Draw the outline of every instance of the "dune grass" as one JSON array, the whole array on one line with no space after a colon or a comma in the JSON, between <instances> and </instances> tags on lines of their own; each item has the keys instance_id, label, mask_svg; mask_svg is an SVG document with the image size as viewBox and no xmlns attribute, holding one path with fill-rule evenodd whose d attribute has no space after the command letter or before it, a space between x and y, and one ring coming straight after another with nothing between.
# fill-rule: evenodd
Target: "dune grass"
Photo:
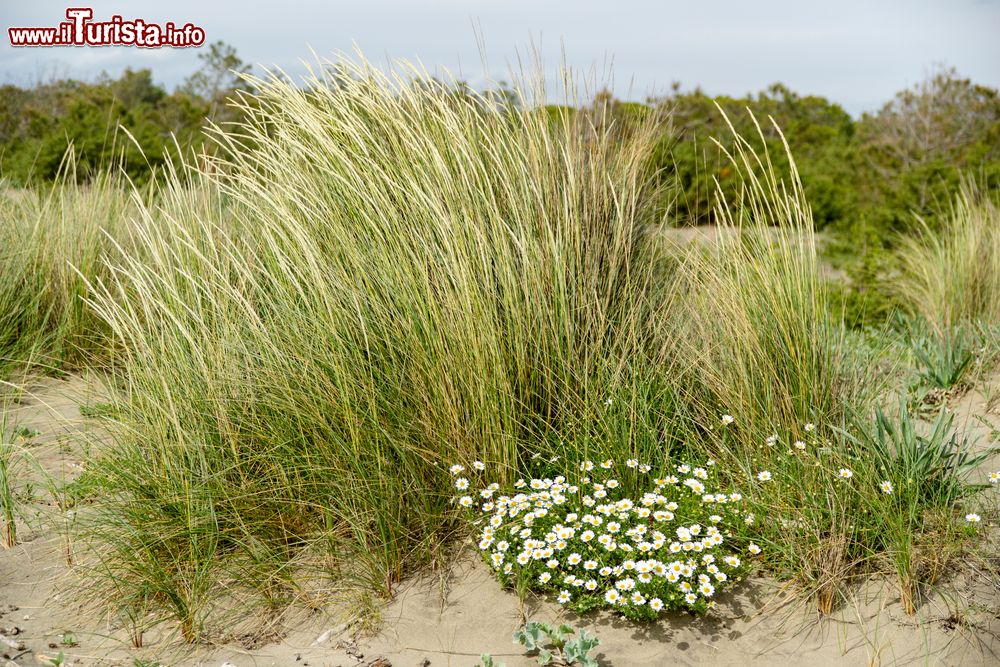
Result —
<instances>
[{"instance_id":1,"label":"dune grass","mask_svg":"<svg viewBox=\"0 0 1000 667\"><path fill-rule=\"evenodd\" d=\"M458 96L414 70L391 78L358 61L337 86L318 78L305 90L277 78L254 81L260 95L246 103L247 123L220 137L230 157L216 169L218 195L229 201L223 216L184 199L185 188L173 187L160 208L144 212L132 233L138 252L117 255L109 280L94 283L92 304L121 350L114 360L122 390L117 443L98 465L107 493L91 523L107 582L149 592L141 601L176 619L188 640L203 632L207 595L223 581L245 585L278 605L299 593L304 561L384 596L413 568L443 561L454 524L445 464L482 459L509 476L534 454L643 449L664 459L663 435L676 415L673 390L663 378L671 347L649 295L653 273L638 220L649 189L646 157L652 144L651 128L635 128L623 142L610 128L567 114L553 118L539 105L515 113L474 95Z\"/></svg>"},{"instance_id":2,"label":"dune grass","mask_svg":"<svg viewBox=\"0 0 1000 667\"><path fill-rule=\"evenodd\" d=\"M745 184L735 199L717 201L718 244L665 250L650 225L650 207L662 199L648 165L660 135L651 117L625 128L598 114L546 110L541 91L523 86L516 107L462 91L406 64L387 74L356 58L325 68L302 88L278 76L253 80L257 95L240 100L242 124L214 132L220 156L214 164L179 165L155 196L127 198L112 179L18 209L19 220L53 220L53 237L30 236L33 262L13 263L22 289L1 293L19 322L3 329L17 352L91 348L109 379L113 439L86 472L89 506L81 515L90 597L113 605L137 646L152 623L171 622L186 641L223 637L234 621L297 603L318 607L332 588L388 597L408 573L445 564L468 529L458 519L448 465L483 460L501 486L540 466L573 466L586 459L641 460L662 471L681 458L714 459L720 484L743 493L751 516L736 537L761 543L768 571L797 581L827 613L858 576L890 570L911 602L928 566L921 553L956 554L970 534L956 519L967 493L925 493L907 486L909 461L925 452L961 490L965 473L945 464L963 446L947 423L929 442L918 439L901 413L897 436L874 411L890 377L870 372L879 342L859 347L829 306L829 292L818 271L811 213L796 174L782 183L755 138L737 139L731 161Z\"/></svg>"},{"instance_id":3,"label":"dune grass","mask_svg":"<svg viewBox=\"0 0 1000 667\"><path fill-rule=\"evenodd\" d=\"M78 366L102 344L102 323L85 303L86 280L98 277L105 268L101 258L112 245L111 237L123 242L127 218L134 213L133 192L129 184L112 169L103 172L86 185L77 185L73 173L74 155L68 151L60 178L53 185L36 189L0 193L0 215L5 223L0 227L0 380L23 377L23 373L32 369L50 372L60 367Z\"/></svg>"},{"instance_id":4,"label":"dune grass","mask_svg":"<svg viewBox=\"0 0 1000 667\"><path fill-rule=\"evenodd\" d=\"M921 235L902 238L900 244L901 274L895 283L898 294L914 313L921 316L939 333L972 323L981 322L996 323L1000 318L1000 205L968 183L957 195L950 213L938 227L932 227L925 223Z\"/></svg>"}]
</instances>

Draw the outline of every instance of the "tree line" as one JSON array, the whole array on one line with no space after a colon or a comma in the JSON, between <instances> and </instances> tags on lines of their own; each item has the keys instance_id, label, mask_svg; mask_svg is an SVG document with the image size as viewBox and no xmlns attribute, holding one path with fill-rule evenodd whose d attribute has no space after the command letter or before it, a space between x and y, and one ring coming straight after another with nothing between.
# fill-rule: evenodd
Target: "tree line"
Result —
<instances>
[{"instance_id":1,"label":"tree line","mask_svg":"<svg viewBox=\"0 0 1000 667\"><path fill-rule=\"evenodd\" d=\"M724 151L732 149L729 121L742 136L767 144L781 174L788 171L777 125L792 149L817 226L847 233L853 238L888 242L888 232L904 232L947 207L962 178L974 178L982 191L1000 190L1000 97L997 90L962 77L953 69L939 69L922 82L895 95L878 110L853 119L839 104L820 96L799 94L778 83L754 95L713 97L698 89L684 91L676 83L668 94L638 102L621 102L605 91L596 95L589 109L614 122L656 113L664 129L654 160L653 172L667 186L663 214L676 224L710 224L716 183L726 191L738 187L737 175L728 167ZM117 160L136 183L142 183L179 152L202 149L205 124L236 120L225 99L237 93L253 93L239 74L251 71L232 47L217 41L200 54L201 67L171 93L154 82L150 69L126 69L117 79L104 75L94 82L58 80L27 87L0 86L0 180L12 187L56 179L68 148L73 147L76 177L83 179ZM494 99L515 105L513 91L504 86L493 92ZM452 92L469 94L461 83ZM124 137L118 127L125 128L132 138Z\"/></svg>"}]
</instances>

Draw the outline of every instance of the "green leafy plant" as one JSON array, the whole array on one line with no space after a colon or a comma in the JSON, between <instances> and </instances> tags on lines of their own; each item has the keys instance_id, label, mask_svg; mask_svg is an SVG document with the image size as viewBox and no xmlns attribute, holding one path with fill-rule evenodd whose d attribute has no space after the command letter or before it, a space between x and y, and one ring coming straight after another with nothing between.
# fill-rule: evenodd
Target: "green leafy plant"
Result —
<instances>
[{"instance_id":1,"label":"green leafy plant","mask_svg":"<svg viewBox=\"0 0 1000 667\"><path fill-rule=\"evenodd\" d=\"M916 339L911 344L912 351L919 364L919 378L923 384L932 388L946 391L962 387L968 372L975 358L968 335L959 329Z\"/></svg>"},{"instance_id":2,"label":"green leafy plant","mask_svg":"<svg viewBox=\"0 0 1000 667\"><path fill-rule=\"evenodd\" d=\"M600 640L582 628L578 635L573 627L563 624L554 628L542 622L528 621L522 629L515 631L513 636L514 642L524 647L528 653L537 653L539 664L543 666L552 665L566 666L575 665L582 667L597 667L597 660L589 654L600 644Z\"/></svg>"},{"instance_id":3,"label":"green leafy plant","mask_svg":"<svg viewBox=\"0 0 1000 667\"><path fill-rule=\"evenodd\" d=\"M21 438L25 440L29 440L39 435L41 432L22 425L14 428L12 432L14 436Z\"/></svg>"},{"instance_id":4,"label":"green leafy plant","mask_svg":"<svg viewBox=\"0 0 1000 667\"><path fill-rule=\"evenodd\" d=\"M869 536L869 559L890 561L898 577L901 603L906 614L915 614L921 584L934 582L940 577L948 563L961 551L969 530L974 531L978 515L969 512L963 520L958 511L958 503L989 485L969 482L970 477L979 465L999 450L994 448L973 453L967 436L960 438L953 427L954 416L942 410L928 429L920 429L907 409L905 401L901 399L897 416L893 418L878 409L873 424L857 426L855 435L843 434L863 455L869 486L877 483L880 494L858 495L862 517L870 525L862 530Z\"/></svg>"},{"instance_id":5,"label":"green leafy plant","mask_svg":"<svg viewBox=\"0 0 1000 667\"><path fill-rule=\"evenodd\" d=\"M96 402L98 403L85 404L80 406L80 412L83 417L92 418L109 417L115 415L115 409L112 404L104 402Z\"/></svg>"},{"instance_id":6,"label":"green leafy plant","mask_svg":"<svg viewBox=\"0 0 1000 667\"><path fill-rule=\"evenodd\" d=\"M740 579L747 566L724 536L742 521L739 493L719 493L712 464L697 468L684 463L662 468L655 475L651 466L632 459L617 465L610 459L599 463L583 460L577 470L563 475L517 480L507 493L495 482L472 489L461 465L452 466L459 506L469 509L470 522L480 527L478 547L502 584L554 594L558 603L580 612L605 606L635 620L653 620L663 612L679 609L703 612L712 606L714 595ZM480 462L473 463L475 472L485 466Z\"/></svg>"},{"instance_id":7,"label":"green leafy plant","mask_svg":"<svg viewBox=\"0 0 1000 667\"><path fill-rule=\"evenodd\" d=\"M986 486L968 483L968 478L977 467L1000 449L988 448L973 453L968 437L960 437L953 426L954 415L941 410L927 433L920 433L904 402L900 403L897 417L893 419L880 409L876 411L874 429L864 436L868 441L866 449L875 453L879 467L888 478L914 487L921 501L951 504Z\"/></svg>"}]
</instances>

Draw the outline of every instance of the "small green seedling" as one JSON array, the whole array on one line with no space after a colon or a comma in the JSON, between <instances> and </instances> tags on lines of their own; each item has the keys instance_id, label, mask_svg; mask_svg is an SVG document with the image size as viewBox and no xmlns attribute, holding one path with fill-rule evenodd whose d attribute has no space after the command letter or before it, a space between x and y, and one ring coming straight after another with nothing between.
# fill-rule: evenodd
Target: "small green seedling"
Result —
<instances>
[{"instance_id":1,"label":"small green seedling","mask_svg":"<svg viewBox=\"0 0 1000 667\"><path fill-rule=\"evenodd\" d=\"M39 431L29 428L25 426L18 426L13 429L13 434L25 440L29 440L41 434Z\"/></svg>"},{"instance_id":2,"label":"small green seedling","mask_svg":"<svg viewBox=\"0 0 1000 667\"><path fill-rule=\"evenodd\" d=\"M63 633L60 643L64 646L71 647L76 647L78 643L74 633L68 631Z\"/></svg>"},{"instance_id":3,"label":"small green seedling","mask_svg":"<svg viewBox=\"0 0 1000 667\"><path fill-rule=\"evenodd\" d=\"M61 667L66 661L66 656L61 650L58 655L54 657L38 654L37 658L39 662L45 665L50 665L53 667Z\"/></svg>"},{"instance_id":4,"label":"small green seedling","mask_svg":"<svg viewBox=\"0 0 1000 667\"><path fill-rule=\"evenodd\" d=\"M539 664L543 666L554 665L577 665L581 667L597 667L598 663L589 653L601 643L597 637L588 634L586 630L581 630L578 635L573 627L563 624L554 629L545 623L530 621L521 629L513 634L514 642L525 647L528 653L537 652Z\"/></svg>"}]
</instances>

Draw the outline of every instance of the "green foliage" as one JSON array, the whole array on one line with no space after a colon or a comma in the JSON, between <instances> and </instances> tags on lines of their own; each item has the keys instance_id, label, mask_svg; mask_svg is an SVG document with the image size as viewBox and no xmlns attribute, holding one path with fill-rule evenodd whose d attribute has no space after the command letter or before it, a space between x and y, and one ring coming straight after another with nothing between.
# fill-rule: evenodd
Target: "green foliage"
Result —
<instances>
[{"instance_id":1,"label":"green foliage","mask_svg":"<svg viewBox=\"0 0 1000 667\"><path fill-rule=\"evenodd\" d=\"M13 435L25 440L29 440L39 435L38 431L25 426L18 426L13 429Z\"/></svg>"},{"instance_id":2,"label":"green foliage","mask_svg":"<svg viewBox=\"0 0 1000 667\"><path fill-rule=\"evenodd\" d=\"M919 378L924 385L937 389L948 390L959 386L964 382L967 372L975 359L969 335L962 329L958 329L916 338L911 343L911 349L919 364Z\"/></svg>"},{"instance_id":3,"label":"green foliage","mask_svg":"<svg viewBox=\"0 0 1000 667\"><path fill-rule=\"evenodd\" d=\"M922 505L950 507L955 502L985 486L970 485L967 480L976 467L1000 450L992 447L973 454L967 437L960 439L953 426L954 416L942 410L927 433L921 434L902 401L896 420L891 419L881 409L877 410L874 429L863 436L867 438L868 450L874 452L878 458L878 467L887 479L894 481L899 493L910 489Z\"/></svg>"},{"instance_id":4,"label":"green foliage","mask_svg":"<svg viewBox=\"0 0 1000 667\"><path fill-rule=\"evenodd\" d=\"M877 483L881 493L865 498L855 516L866 524L860 532L873 544L873 552L867 557L888 559L898 578L902 605L906 613L914 615L921 585L934 583L962 550L969 533L962 528L970 522L956 517L957 504L989 485L970 483L970 477L977 467L1000 450L990 447L974 453L967 437L960 438L954 427L953 416L942 410L928 430L917 423L901 399L897 418L893 419L879 408L873 423L856 422L852 433L843 435L862 452L873 485Z\"/></svg>"},{"instance_id":5,"label":"green foliage","mask_svg":"<svg viewBox=\"0 0 1000 667\"><path fill-rule=\"evenodd\" d=\"M477 536L480 551L500 581L521 591L549 592L559 603L579 613L606 607L632 620L653 621L663 613L680 610L704 613L714 604L714 596L741 579L747 567L736 552L740 549L725 538L743 521L739 494L720 493L714 464L693 468L687 464L650 466L636 460L595 462L572 458L564 461L571 466L553 478L540 476L515 482L513 491L483 480L470 489L467 477L456 478L460 506L478 505L478 498L488 501L468 514L471 526L482 526Z\"/></svg>"},{"instance_id":6,"label":"green foliage","mask_svg":"<svg viewBox=\"0 0 1000 667\"><path fill-rule=\"evenodd\" d=\"M249 91L248 86L229 71L250 72L230 46L218 41L199 56L204 66L175 92L169 93L154 82L152 70L127 68L116 80L104 75L94 82L56 80L39 84L31 88L22 88L9 84L0 87L0 180L19 186L55 180L61 176L64 155L73 148L75 165L72 176L83 181L90 180L113 165L122 167L133 181L142 185L180 155L207 148L202 130L207 119L227 121L238 119L226 106L226 99L237 91Z\"/></svg>"},{"instance_id":7,"label":"green foliage","mask_svg":"<svg viewBox=\"0 0 1000 667\"><path fill-rule=\"evenodd\" d=\"M588 654L600 644L600 640L583 629L577 635L574 628L563 623L556 628L538 621L528 621L522 629L514 632L513 637L515 643L524 647L528 653L538 653L538 664L543 666L554 665L577 665L581 667L597 667L598 661ZM485 661L484 655L484 667L490 667Z\"/></svg>"},{"instance_id":8,"label":"green foliage","mask_svg":"<svg viewBox=\"0 0 1000 667\"><path fill-rule=\"evenodd\" d=\"M733 123L737 135L753 138L754 150L771 153L773 161L769 164L777 177L787 180L791 175L781 136L768 119L773 119L795 151L803 186L810 200L817 229L841 221L851 214L854 204L849 183L852 176L848 159L854 130L853 120L840 106L816 96L800 96L782 85L776 84L755 96L736 98L724 96L713 98L698 90L686 93L676 87L671 95L651 100L651 105L667 114L669 130L661 139L655 159L661 178L669 180L678 188L673 215L680 224L705 224L713 222L717 182L724 198L735 199L742 180L725 155L725 151L733 152L734 142L727 123ZM759 133L755 120L745 113L749 107L757 118L765 119Z\"/></svg>"}]
</instances>

